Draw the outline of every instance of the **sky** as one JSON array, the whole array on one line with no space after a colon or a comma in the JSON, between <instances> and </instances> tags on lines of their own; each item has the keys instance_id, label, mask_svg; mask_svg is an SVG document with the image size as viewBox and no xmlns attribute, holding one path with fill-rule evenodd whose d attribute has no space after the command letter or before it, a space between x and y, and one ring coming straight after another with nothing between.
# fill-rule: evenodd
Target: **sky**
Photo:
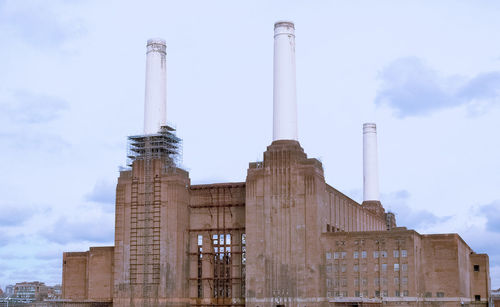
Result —
<instances>
[{"instance_id":1,"label":"sky","mask_svg":"<svg viewBox=\"0 0 500 307\"><path fill-rule=\"evenodd\" d=\"M299 140L307 154L322 161L328 183L358 201L362 201L362 123L375 121L378 131L380 192L383 206L396 214L397 223L422 233L458 233L475 252L489 254L492 288L500 288L500 53L500 2L496 1L94 1L16 1L0 0L0 211L0 287L22 281L42 280L50 285L61 283L63 251L86 251L91 246L114 245L114 193L119 167L126 164L126 136L142 133L146 40L158 36L167 41L167 118L184 141L182 166L189 171L192 184L245 180L248 163L262 160L262 154L272 140L272 91L273 23L282 19L295 22Z\"/></svg>"}]
</instances>

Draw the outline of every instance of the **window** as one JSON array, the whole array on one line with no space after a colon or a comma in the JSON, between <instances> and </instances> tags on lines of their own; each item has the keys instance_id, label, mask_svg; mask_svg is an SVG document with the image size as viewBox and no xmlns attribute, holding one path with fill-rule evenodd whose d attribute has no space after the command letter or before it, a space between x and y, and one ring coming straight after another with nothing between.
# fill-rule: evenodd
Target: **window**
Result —
<instances>
[{"instance_id":1,"label":"window","mask_svg":"<svg viewBox=\"0 0 500 307\"><path fill-rule=\"evenodd\" d=\"M365 290L363 292L363 297L368 297L368 292L369 291Z\"/></svg>"},{"instance_id":2,"label":"window","mask_svg":"<svg viewBox=\"0 0 500 307\"><path fill-rule=\"evenodd\" d=\"M388 291L387 290L383 290L382 296L385 297L389 296L388 295Z\"/></svg>"},{"instance_id":3,"label":"window","mask_svg":"<svg viewBox=\"0 0 500 307\"><path fill-rule=\"evenodd\" d=\"M395 285L399 285L399 278L397 277L394 278L394 283ZM399 296L398 294L397 296Z\"/></svg>"},{"instance_id":4,"label":"window","mask_svg":"<svg viewBox=\"0 0 500 307\"><path fill-rule=\"evenodd\" d=\"M398 297L400 296L400 291L398 290L395 291L395 296Z\"/></svg>"},{"instance_id":5,"label":"window","mask_svg":"<svg viewBox=\"0 0 500 307\"><path fill-rule=\"evenodd\" d=\"M379 285L379 279L378 278L374 278L374 285L377 286Z\"/></svg>"},{"instance_id":6,"label":"window","mask_svg":"<svg viewBox=\"0 0 500 307\"><path fill-rule=\"evenodd\" d=\"M375 291L375 297L380 297L380 291L376 290L378 291Z\"/></svg>"},{"instance_id":7,"label":"window","mask_svg":"<svg viewBox=\"0 0 500 307\"><path fill-rule=\"evenodd\" d=\"M332 297L333 295L333 291L328 291L327 294L328 297Z\"/></svg>"},{"instance_id":8,"label":"window","mask_svg":"<svg viewBox=\"0 0 500 307\"><path fill-rule=\"evenodd\" d=\"M409 291L408 290L404 290L403 292L403 296L408 297L409 295Z\"/></svg>"},{"instance_id":9,"label":"window","mask_svg":"<svg viewBox=\"0 0 500 307\"><path fill-rule=\"evenodd\" d=\"M231 297L231 292L232 286L230 283L231 278L231 274L230 265L232 260L231 257L231 247L232 239L230 234L214 234L212 237L212 243L214 251L213 260L213 266L214 278L219 280L219 283L213 287L212 291L214 298L225 297Z\"/></svg>"},{"instance_id":10,"label":"window","mask_svg":"<svg viewBox=\"0 0 500 307\"><path fill-rule=\"evenodd\" d=\"M329 279L326 279L326 285L328 289L331 288L332 284L331 283L331 279L327 278Z\"/></svg>"},{"instance_id":11,"label":"window","mask_svg":"<svg viewBox=\"0 0 500 307\"><path fill-rule=\"evenodd\" d=\"M394 250L393 253L394 258L399 258L399 250Z\"/></svg>"},{"instance_id":12,"label":"window","mask_svg":"<svg viewBox=\"0 0 500 307\"><path fill-rule=\"evenodd\" d=\"M374 269L374 271L379 271L379 267L378 264L375 264Z\"/></svg>"},{"instance_id":13,"label":"window","mask_svg":"<svg viewBox=\"0 0 500 307\"><path fill-rule=\"evenodd\" d=\"M348 297L348 292L347 291L343 291L342 294L343 297Z\"/></svg>"},{"instance_id":14,"label":"window","mask_svg":"<svg viewBox=\"0 0 500 307\"><path fill-rule=\"evenodd\" d=\"M341 265L341 272L346 272L346 265Z\"/></svg>"},{"instance_id":15,"label":"window","mask_svg":"<svg viewBox=\"0 0 500 307\"><path fill-rule=\"evenodd\" d=\"M343 287L347 286L347 279L346 278L342 278L341 281L341 286Z\"/></svg>"},{"instance_id":16,"label":"window","mask_svg":"<svg viewBox=\"0 0 500 307\"><path fill-rule=\"evenodd\" d=\"M399 271L399 265L400 264L396 263L394 265L394 269L395 273L397 271Z\"/></svg>"},{"instance_id":17,"label":"window","mask_svg":"<svg viewBox=\"0 0 500 307\"><path fill-rule=\"evenodd\" d=\"M480 266L478 265L474 265L474 270L475 272L479 272L480 270Z\"/></svg>"},{"instance_id":18,"label":"window","mask_svg":"<svg viewBox=\"0 0 500 307\"><path fill-rule=\"evenodd\" d=\"M334 259L339 259L340 257L340 253L338 252L334 252Z\"/></svg>"},{"instance_id":19,"label":"window","mask_svg":"<svg viewBox=\"0 0 500 307\"><path fill-rule=\"evenodd\" d=\"M402 264L401 267L402 271L407 271L408 266L405 262L405 264Z\"/></svg>"},{"instance_id":20,"label":"window","mask_svg":"<svg viewBox=\"0 0 500 307\"><path fill-rule=\"evenodd\" d=\"M383 258L387 258L387 251L380 251L380 257Z\"/></svg>"},{"instance_id":21,"label":"window","mask_svg":"<svg viewBox=\"0 0 500 307\"><path fill-rule=\"evenodd\" d=\"M362 251L361 254L361 258L367 258L367 252L366 251Z\"/></svg>"},{"instance_id":22,"label":"window","mask_svg":"<svg viewBox=\"0 0 500 307\"><path fill-rule=\"evenodd\" d=\"M340 295L339 291L335 291L334 297L335 295L335 297L339 297Z\"/></svg>"},{"instance_id":23,"label":"window","mask_svg":"<svg viewBox=\"0 0 500 307\"><path fill-rule=\"evenodd\" d=\"M367 284L367 279L366 278L362 278L362 280L361 281L363 286L366 286Z\"/></svg>"},{"instance_id":24,"label":"window","mask_svg":"<svg viewBox=\"0 0 500 307\"><path fill-rule=\"evenodd\" d=\"M348 253L345 252L341 252L341 258L344 259L346 258L346 254Z\"/></svg>"},{"instance_id":25,"label":"window","mask_svg":"<svg viewBox=\"0 0 500 307\"><path fill-rule=\"evenodd\" d=\"M384 263L381 265L382 271L387 271L387 265L388 264Z\"/></svg>"},{"instance_id":26,"label":"window","mask_svg":"<svg viewBox=\"0 0 500 307\"><path fill-rule=\"evenodd\" d=\"M407 250L401 250L401 257L407 257Z\"/></svg>"},{"instance_id":27,"label":"window","mask_svg":"<svg viewBox=\"0 0 500 307\"><path fill-rule=\"evenodd\" d=\"M353 270L355 271L353 272L358 272L359 270L359 266L358 265L354 265Z\"/></svg>"},{"instance_id":28,"label":"window","mask_svg":"<svg viewBox=\"0 0 500 307\"><path fill-rule=\"evenodd\" d=\"M327 252L326 255L326 259L331 259L331 255L332 256L330 252Z\"/></svg>"},{"instance_id":29,"label":"window","mask_svg":"<svg viewBox=\"0 0 500 307\"><path fill-rule=\"evenodd\" d=\"M374 251L373 254L373 258L379 258L379 252L378 251Z\"/></svg>"},{"instance_id":30,"label":"window","mask_svg":"<svg viewBox=\"0 0 500 307\"><path fill-rule=\"evenodd\" d=\"M356 278L354 280L354 286L359 286L359 280L360 279Z\"/></svg>"},{"instance_id":31,"label":"window","mask_svg":"<svg viewBox=\"0 0 500 307\"><path fill-rule=\"evenodd\" d=\"M203 241L203 235L198 235L197 238L197 247L198 251L197 256L198 254L197 265L197 296L198 298L202 298L203 291L202 282L202 267L203 247L202 249Z\"/></svg>"},{"instance_id":32,"label":"window","mask_svg":"<svg viewBox=\"0 0 500 307\"><path fill-rule=\"evenodd\" d=\"M437 292L436 295L436 297L444 297L444 292Z\"/></svg>"},{"instance_id":33,"label":"window","mask_svg":"<svg viewBox=\"0 0 500 307\"><path fill-rule=\"evenodd\" d=\"M432 297L432 293L430 292L425 292L424 297Z\"/></svg>"},{"instance_id":34,"label":"window","mask_svg":"<svg viewBox=\"0 0 500 307\"><path fill-rule=\"evenodd\" d=\"M328 273L332 273L333 268L332 264L328 264L326 267L327 274Z\"/></svg>"},{"instance_id":35,"label":"window","mask_svg":"<svg viewBox=\"0 0 500 307\"><path fill-rule=\"evenodd\" d=\"M359 254L356 250L353 254L353 258L355 259L358 259Z\"/></svg>"},{"instance_id":36,"label":"window","mask_svg":"<svg viewBox=\"0 0 500 307\"><path fill-rule=\"evenodd\" d=\"M475 301L480 301L481 300L481 296L479 295L475 295Z\"/></svg>"},{"instance_id":37,"label":"window","mask_svg":"<svg viewBox=\"0 0 500 307\"><path fill-rule=\"evenodd\" d=\"M406 285L408 282L408 278L406 277L402 277L401 281L403 285Z\"/></svg>"},{"instance_id":38,"label":"window","mask_svg":"<svg viewBox=\"0 0 500 307\"><path fill-rule=\"evenodd\" d=\"M360 297L360 291L355 291L355 297Z\"/></svg>"}]
</instances>

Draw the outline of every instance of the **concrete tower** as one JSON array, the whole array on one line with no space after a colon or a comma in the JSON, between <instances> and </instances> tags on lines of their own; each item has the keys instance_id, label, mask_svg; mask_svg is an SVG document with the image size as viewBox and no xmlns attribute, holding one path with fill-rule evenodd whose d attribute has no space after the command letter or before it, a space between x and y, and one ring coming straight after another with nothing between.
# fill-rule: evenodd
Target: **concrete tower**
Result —
<instances>
[{"instance_id":1,"label":"concrete tower","mask_svg":"<svg viewBox=\"0 0 500 307\"><path fill-rule=\"evenodd\" d=\"M319 281L320 264L322 259L320 254L307 252L321 248L318 240L309 240L310 236L320 236L323 223L322 218L327 216L323 193L326 189L323 173L322 165L318 160L308 158L297 140L297 111L295 81L295 63L294 24L290 22L277 22L274 27L274 101L273 142L266 150L262 164L251 163L247 173L246 188L246 224L248 253L246 285L247 289L246 306L293 306L314 305L322 294L323 285Z\"/></svg>"},{"instance_id":2,"label":"concrete tower","mask_svg":"<svg viewBox=\"0 0 500 307\"><path fill-rule=\"evenodd\" d=\"M116 218L113 278L114 283L113 306L184 306L188 305L188 259L184 256L188 253L189 203L189 180L188 173L178 167L177 160L181 140L175 136L174 129L166 125L166 77L165 40L154 39L147 42L146 84L144 108L144 135L129 136L129 149L130 169L121 171L116 190Z\"/></svg>"}]
</instances>

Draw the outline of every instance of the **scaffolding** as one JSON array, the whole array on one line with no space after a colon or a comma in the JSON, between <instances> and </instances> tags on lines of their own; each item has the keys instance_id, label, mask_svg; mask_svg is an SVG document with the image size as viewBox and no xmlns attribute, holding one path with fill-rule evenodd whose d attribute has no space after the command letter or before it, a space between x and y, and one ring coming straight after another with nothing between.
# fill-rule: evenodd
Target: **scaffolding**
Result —
<instances>
[{"instance_id":1,"label":"scaffolding","mask_svg":"<svg viewBox=\"0 0 500 307\"><path fill-rule=\"evenodd\" d=\"M159 132L155 134L128 136L127 163L127 167L132 167L133 162L137 160L156 159L162 159L165 163L165 168L178 167L181 165L182 153L182 141L175 133L176 129L170 125L165 125L161 127Z\"/></svg>"}]
</instances>

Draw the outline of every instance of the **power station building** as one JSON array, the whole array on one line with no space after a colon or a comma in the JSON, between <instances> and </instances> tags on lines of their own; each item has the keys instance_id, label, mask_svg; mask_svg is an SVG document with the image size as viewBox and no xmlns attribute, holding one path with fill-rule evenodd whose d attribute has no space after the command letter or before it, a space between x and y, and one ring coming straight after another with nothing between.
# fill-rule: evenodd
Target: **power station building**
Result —
<instances>
[{"instance_id":1,"label":"power station building","mask_svg":"<svg viewBox=\"0 0 500 307\"><path fill-rule=\"evenodd\" d=\"M457 234L423 235L403 227L396 227L395 215L385 211L379 199L376 125L371 123L363 125L364 202L360 204L326 183L321 162L306 155L297 138L297 108L295 79L295 30L292 22L277 22L274 27L274 55L273 140L263 155L263 160L249 163L245 182L239 182L192 185L187 171L178 166L181 141L166 121L166 43L158 39L148 41L147 50L144 134L129 137L129 168L120 172L116 189L115 245L110 247L92 247L86 252L66 252L63 256L63 304L69 306L226 306L233 305L261 307L288 306L488 306L490 284L488 255L475 253Z\"/></svg>"}]
</instances>

